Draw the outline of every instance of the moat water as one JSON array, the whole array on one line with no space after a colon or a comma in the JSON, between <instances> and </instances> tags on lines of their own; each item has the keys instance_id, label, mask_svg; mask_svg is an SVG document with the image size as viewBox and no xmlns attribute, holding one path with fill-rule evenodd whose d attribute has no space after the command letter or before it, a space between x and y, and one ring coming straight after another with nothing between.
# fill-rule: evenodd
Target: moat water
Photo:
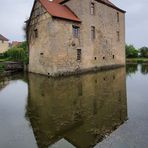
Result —
<instances>
[{"instance_id":1,"label":"moat water","mask_svg":"<svg viewBox=\"0 0 148 148\"><path fill-rule=\"evenodd\" d=\"M33 74L20 74L5 78L0 78L0 148L76 148L88 148L92 147L105 148L148 148L148 65L128 65L126 69L122 68L107 71L81 75L55 79Z\"/></svg>"}]
</instances>

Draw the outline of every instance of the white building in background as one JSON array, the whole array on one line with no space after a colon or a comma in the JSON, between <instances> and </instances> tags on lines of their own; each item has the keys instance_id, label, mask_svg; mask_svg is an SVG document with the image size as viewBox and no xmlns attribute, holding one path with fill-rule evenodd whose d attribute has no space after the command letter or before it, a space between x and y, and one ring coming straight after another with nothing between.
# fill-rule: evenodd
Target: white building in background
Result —
<instances>
[{"instance_id":1,"label":"white building in background","mask_svg":"<svg viewBox=\"0 0 148 148\"><path fill-rule=\"evenodd\" d=\"M7 38L0 34L0 53L2 53L8 50L9 46L9 41L8 43L9 40Z\"/></svg>"}]
</instances>

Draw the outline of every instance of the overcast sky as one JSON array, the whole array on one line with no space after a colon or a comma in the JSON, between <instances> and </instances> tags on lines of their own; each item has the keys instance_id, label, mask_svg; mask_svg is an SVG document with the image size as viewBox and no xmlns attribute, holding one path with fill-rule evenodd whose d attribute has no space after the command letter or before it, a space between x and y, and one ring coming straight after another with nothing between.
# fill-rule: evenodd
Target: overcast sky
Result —
<instances>
[{"instance_id":1,"label":"overcast sky","mask_svg":"<svg viewBox=\"0 0 148 148\"><path fill-rule=\"evenodd\" d=\"M138 47L144 46L148 46L148 0L111 0L114 4L123 9L127 11L126 16L126 41L128 44L132 44ZM24 22L29 16L33 4L33 0L0 0L1 4L0 5L0 34L2 34L6 37L12 41L12 40L16 40L20 41L24 40L23 26Z\"/></svg>"}]
</instances>

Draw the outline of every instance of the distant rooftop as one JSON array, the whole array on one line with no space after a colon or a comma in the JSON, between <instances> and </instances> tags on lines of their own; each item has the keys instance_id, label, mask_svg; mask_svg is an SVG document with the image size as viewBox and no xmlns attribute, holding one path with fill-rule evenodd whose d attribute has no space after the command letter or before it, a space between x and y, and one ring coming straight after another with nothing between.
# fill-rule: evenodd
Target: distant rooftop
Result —
<instances>
[{"instance_id":1,"label":"distant rooftop","mask_svg":"<svg viewBox=\"0 0 148 148\"><path fill-rule=\"evenodd\" d=\"M0 33L0 40L5 41L10 41L2 35Z\"/></svg>"}]
</instances>

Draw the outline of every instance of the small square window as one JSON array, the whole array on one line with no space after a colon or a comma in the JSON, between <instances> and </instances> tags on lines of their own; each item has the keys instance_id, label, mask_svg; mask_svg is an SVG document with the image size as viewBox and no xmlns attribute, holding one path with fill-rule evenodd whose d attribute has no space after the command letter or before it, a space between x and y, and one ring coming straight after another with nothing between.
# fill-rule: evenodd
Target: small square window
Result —
<instances>
[{"instance_id":1,"label":"small square window","mask_svg":"<svg viewBox=\"0 0 148 148\"><path fill-rule=\"evenodd\" d=\"M77 49L77 60L80 61L81 59L81 49Z\"/></svg>"},{"instance_id":2,"label":"small square window","mask_svg":"<svg viewBox=\"0 0 148 148\"><path fill-rule=\"evenodd\" d=\"M78 26L74 26L73 24L72 28L73 32L73 37L78 38L79 36L79 27Z\"/></svg>"},{"instance_id":3,"label":"small square window","mask_svg":"<svg viewBox=\"0 0 148 148\"><path fill-rule=\"evenodd\" d=\"M38 36L38 30L36 29L34 30L35 38L39 37Z\"/></svg>"}]
</instances>

